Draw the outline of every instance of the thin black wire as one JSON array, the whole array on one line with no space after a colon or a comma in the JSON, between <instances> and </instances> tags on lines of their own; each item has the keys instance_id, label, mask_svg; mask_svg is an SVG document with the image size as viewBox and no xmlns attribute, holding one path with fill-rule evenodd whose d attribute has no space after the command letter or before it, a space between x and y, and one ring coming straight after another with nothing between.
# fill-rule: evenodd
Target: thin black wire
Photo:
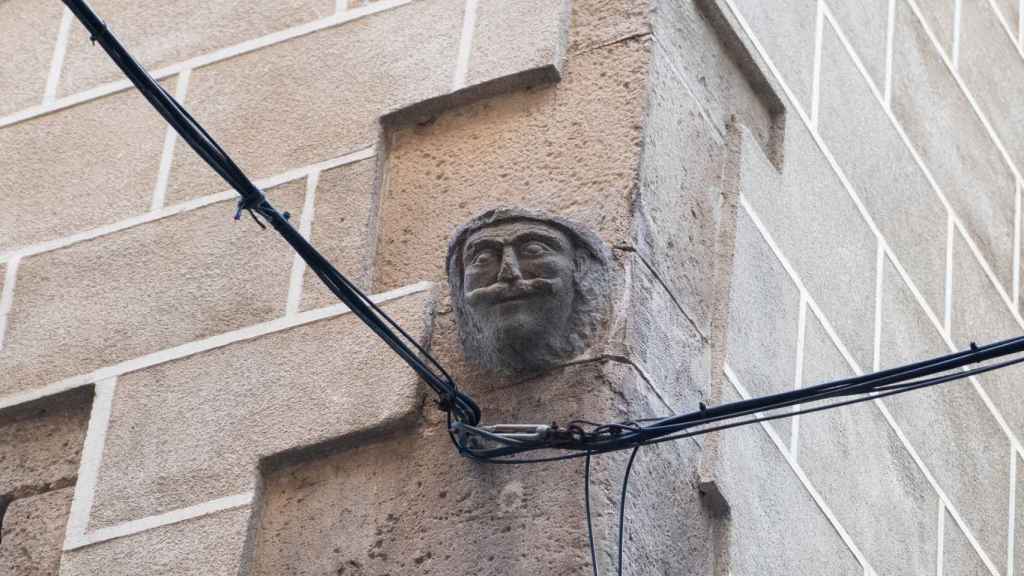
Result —
<instances>
[{"instance_id":1,"label":"thin black wire","mask_svg":"<svg viewBox=\"0 0 1024 576\"><path fill-rule=\"evenodd\" d=\"M598 568L596 558L596 552L593 531L591 506L590 489L591 455L589 451L586 454L585 464L584 483L585 507L589 547L590 553L593 576L598 576Z\"/></svg>"},{"instance_id":2,"label":"thin black wire","mask_svg":"<svg viewBox=\"0 0 1024 576\"><path fill-rule=\"evenodd\" d=\"M618 559L617 576L622 576L624 539L625 513L625 507L626 503L628 482L634 461L638 453L640 445L633 448L627 463L623 480L620 500L619 513L618 542Z\"/></svg>"}]
</instances>

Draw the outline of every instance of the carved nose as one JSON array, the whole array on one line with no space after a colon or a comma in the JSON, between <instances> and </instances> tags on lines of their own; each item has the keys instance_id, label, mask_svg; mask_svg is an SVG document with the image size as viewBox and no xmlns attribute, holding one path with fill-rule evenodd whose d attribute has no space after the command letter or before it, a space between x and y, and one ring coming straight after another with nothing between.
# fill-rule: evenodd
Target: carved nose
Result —
<instances>
[{"instance_id":1,"label":"carved nose","mask_svg":"<svg viewBox=\"0 0 1024 576\"><path fill-rule=\"evenodd\" d=\"M498 275L498 280L504 282L511 282L522 279L521 271L520 271L517 258L515 254L514 248L510 246L503 247L501 264Z\"/></svg>"}]
</instances>

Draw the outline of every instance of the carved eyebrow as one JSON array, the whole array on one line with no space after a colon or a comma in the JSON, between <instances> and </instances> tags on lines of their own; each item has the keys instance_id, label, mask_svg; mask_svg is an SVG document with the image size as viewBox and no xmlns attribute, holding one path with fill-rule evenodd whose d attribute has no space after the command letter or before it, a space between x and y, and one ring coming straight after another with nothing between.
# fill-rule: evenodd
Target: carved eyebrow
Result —
<instances>
[{"instance_id":1,"label":"carved eyebrow","mask_svg":"<svg viewBox=\"0 0 1024 576\"><path fill-rule=\"evenodd\" d=\"M473 240L467 243L463 250L464 256L472 255L484 248L491 248L500 249L503 244L499 241L487 237Z\"/></svg>"},{"instance_id":2,"label":"carved eyebrow","mask_svg":"<svg viewBox=\"0 0 1024 576\"><path fill-rule=\"evenodd\" d=\"M530 230L517 235L513 239L513 243L520 243L530 241L540 241L558 248L565 249L566 247L564 242L557 236L540 231Z\"/></svg>"}]
</instances>

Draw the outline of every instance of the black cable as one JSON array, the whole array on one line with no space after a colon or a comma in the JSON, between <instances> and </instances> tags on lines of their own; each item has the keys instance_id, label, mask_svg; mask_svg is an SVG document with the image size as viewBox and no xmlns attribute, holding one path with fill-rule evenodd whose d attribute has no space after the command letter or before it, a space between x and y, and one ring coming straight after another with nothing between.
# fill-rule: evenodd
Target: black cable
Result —
<instances>
[{"instance_id":1,"label":"black cable","mask_svg":"<svg viewBox=\"0 0 1024 576\"><path fill-rule=\"evenodd\" d=\"M591 455L588 450L585 459L584 490L585 500L585 508L589 548L590 552L593 576L598 576L598 570L593 532L591 507L590 490Z\"/></svg>"},{"instance_id":2,"label":"black cable","mask_svg":"<svg viewBox=\"0 0 1024 576\"><path fill-rule=\"evenodd\" d=\"M618 545L618 561L617 576L622 576L623 556L623 549L625 518L625 509L627 494L628 483L635 458L637 456L640 446L637 446L633 448L626 466L622 486L619 510Z\"/></svg>"}]
</instances>

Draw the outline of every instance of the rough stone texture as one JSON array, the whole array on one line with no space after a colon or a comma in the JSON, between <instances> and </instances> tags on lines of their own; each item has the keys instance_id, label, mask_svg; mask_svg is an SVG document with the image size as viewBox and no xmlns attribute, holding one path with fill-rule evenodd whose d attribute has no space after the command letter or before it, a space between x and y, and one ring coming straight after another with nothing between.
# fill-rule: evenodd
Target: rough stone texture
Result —
<instances>
[{"instance_id":1,"label":"rough stone texture","mask_svg":"<svg viewBox=\"0 0 1024 576\"><path fill-rule=\"evenodd\" d=\"M588 51L627 38L644 35L650 33L650 26L648 20L648 8L649 0L572 0L571 13L570 42L569 53L576 53Z\"/></svg>"},{"instance_id":2,"label":"rough stone texture","mask_svg":"<svg viewBox=\"0 0 1024 576\"><path fill-rule=\"evenodd\" d=\"M10 0L0 4L0 35L10 49L0 61L0 93L3 97L0 101L0 115L13 112L42 102L62 13L62 5L58 3L42 3L31 0Z\"/></svg>"},{"instance_id":3,"label":"rough stone texture","mask_svg":"<svg viewBox=\"0 0 1024 576\"><path fill-rule=\"evenodd\" d=\"M815 0L785 0L769 3L758 0L739 0L735 2L740 14L750 26L755 36L762 42L769 57L778 68L784 80L792 90L798 103L806 112L810 110L813 71L815 27L817 9Z\"/></svg>"},{"instance_id":4,"label":"rough stone texture","mask_svg":"<svg viewBox=\"0 0 1024 576\"><path fill-rule=\"evenodd\" d=\"M79 457L91 408L92 390L80 390L71 393L6 410L0 416L0 498L9 497L19 498L72 485L78 473Z\"/></svg>"},{"instance_id":5,"label":"rough stone texture","mask_svg":"<svg viewBox=\"0 0 1024 576\"><path fill-rule=\"evenodd\" d=\"M91 518L91 529L254 490L258 458L359 433L371 433L394 425L412 413L421 401L414 374L351 313L338 318L322 321L157 366L119 378ZM390 303L384 307L414 338L423 339L428 328L430 293L421 293Z\"/></svg>"},{"instance_id":6,"label":"rough stone texture","mask_svg":"<svg viewBox=\"0 0 1024 576\"><path fill-rule=\"evenodd\" d=\"M1012 284L1013 223L1015 181L983 127L914 15L904 2L898 2L894 51L892 109L955 211L979 246L1005 287Z\"/></svg>"},{"instance_id":7,"label":"rough stone texture","mask_svg":"<svg viewBox=\"0 0 1024 576\"><path fill-rule=\"evenodd\" d=\"M4 348L0 353L0 395L34 388L111 364L276 317L285 311L292 250L274 233L262 233L250 219L233 222L234 202L227 201L131 228L117 233L25 259L19 266L18 281ZM304 196L304 181L286 184L267 192L276 205L299 218Z\"/></svg>"},{"instance_id":8,"label":"rough stone texture","mask_svg":"<svg viewBox=\"0 0 1024 576\"><path fill-rule=\"evenodd\" d=\"M107 576L237 576L244 565L243 554L251 512L249 508L239 508L169 525L126 537L107 541L65 553L61 561L60 576L94 576L100 574Z\"/></svg>"},{"instance_id":9,"label":"rough stone texture","mask_svg":"<svg viewBox=\"0 0 1024 576\"><path fill-rule=\"evenodd\" d=\"M263 0L246 4L179 0L147 4L126 0L99 0L89 3L138 62L151 70L332 14L335 10L335 0ZM76 20L73 24L61 77L60 94L69 94L93 87L101 83L122 79L123 75L99 46L91 44L87 30Z\"/></svg>"},{"instance_id":10,"label":"rough stone texture","mask_svg":"<svg viewBox=\"0 0 1024 576\"><path fill-rule=\"evenodd\" d=\"M753 395L757 396L791 390L795 385L795 370L797 355L800 297L798 290L747 214L742 209L737 218L736 247L728 326L727 361L745 388ZM787 432L782 436L788 439L789 421L782 421L769 424Z\"/></svg>"},{"instance_id":11,"label":"rough stone texture","mask_svg":"<svg viewBox=\"0 0 1024 576\"><path fill-rule=\"evenodd\" d=\"M820 133L869 213L933 310L939 314L943 311L948 217L947 212L871 91L832 29L826 25L823 44L820 114ZM860 145L871 141L871 146Z\"/></svg>"},{"instance_id":12,"label":"rough stone texture","mask_svg":"<svg viewBox=\"0 0 1024 576\"><path fill-rule=\"evenodd\" d=\"M1024 477L1022 477L1021 472L1024 468L1024 456L1017 452L1016 463L1018 474L1015 495L1015 509L1014 552L1014 566L1022 566L1024 561Z\"/></svg>"},{"instance_id":13,"label":"rough stone texture","mask_svg":"<svg viewBox=\"0 0 1024 576\"><path fill-rule=\"evenodd\" d=\"M970 383L962 381L886 398L884 402L925 465L945 492L997 567L1006 564L1007 524L992 519L1005 518L1009 494L1009 442ZM885 369L949 352L934 326L928 321L892 267L887 264L884 270L883 289L880 368Z\"/></svg>"},{"instance_id":14,"label":"rough stone texture","mask_svg":"<svg viewBox=\"0 0 1024 576\"><path fill-rule=\"evenodd\" d=\"M927 25L935 35L941 46L942 51L952 59L953 40L955 15L955 2L947 0L919 0L917 3L923 14ZM896 31L897 35L906 32ZM897 2L898 10L901 8Z\"/></svg>"},{"instance_id":15,"label":"rough stone texture","mask_svg":"<svg viewBox=\"0 0 1024 576\"><path fill-rule=\"evenodd\" d=\"M1024 83L1024 58L1017 47L1006 34L998 17L986 0L964 0L962 13L959 70L964 81L1017 166L1024 166L1024 113L1017 104L1020 100L1020 88Z\"/></svg>"},{"instance_id":16,"label":"rough stone texture","mask_svg":"<svg viewBox=\"0 0 1024 576\"><path fill-rule=\"evenodd\" d=\"M1019 38L1020 26L1020 11L1021 7L1018 0L996 0L995 2L1003 19L1006 23L1009 29L1011 35L1015 38Z\"/></svg>"},{"instance_id":17,"label":"rough stone texture","mask_svg":"<svg viewBox=\"0 0 1024 576\"><path fill-rule=\"evenodd\" d=\"M828 4L838 24L866 69L877 88L883 89L885 79L886 37L889 0L869 0L860 2L839 1ZM822 70L826 72L829 68L827 64L823 64Z\"/></svg>"},{"instance_id":18,"label":"rough stone texture","mask_svg":"<svg viewBox=\"0 0 1024 576\"><path fill-rule=\"evenodd\" d=\"M124 92L0 129L0 149L4 158L5 169L0 172L0 202L5 208L0 214L0 251L60 237L139 214L148 210L157 175L165 132L163 121L136 92Z\"/></svg>"},{"instance_id":19,"label":"rough stone texture","mask_svg":"<svg viewBox=\"0 0 1024 576\"><path fill-rule=\"evenodd\" d=\"M799 461L810 480L878 574L929 574L936 566L937 534L936 504L938 497L899 439L873 403L865 403L799 416ZM805 340L803 385L808 386L855 375L814 316L809 314Z\"/></svg>"},{"instance_id":20,"label":"rough stone texture","mask_svg":"<svg viewBox=\"0 0 1024 576\"><path fill-rule=\"evenodd\" d=\"M380 228L374 287L378 290L391 288L424 278L440 278L447 239L456 226L476 214L500 204L549 211L591 227L611 246L628 241L630 205L635 189L635 172L639 157L648 42L634 39L569 58L564 78L556 87L524 91L484 101L442 115L431 124L398 130L392 136L380 212ZM609 116L609 107L621 112Z\"/></svg>"},{"instance_id":21,"label":"rough stone texture","mask_svg":"<svg viewBox=\"0 0 1024 576\"><path fill-rule=\"evenodd\" d=\"M729 568L732 574L787 575L802 574L861 575L863 570L810 495L799 481L774 443L758 424L722 432L719 465L722 492L729 504L730 554ZM730 388L725 396L730 401L739 400L738 395Z\"/></svg>"},{"instance_id":22,"label":"rough stone texture","mask_svg":"<svg viewBox=\"0 0 1024 576\"><path fill-rule=\"evenodd\" d=\"M548 62L560 66L565 54L571 0L518 0L513 2L486 0L478 4L472 50L467 71L467 84L473 85L532 69L540 62Z\"/></svg>"},{"instance_id":23,"label":"rough stone texture","mask_svg":"<svg viewBox=\"0 0 1024 576\"><path fill-rule=\"evenodd\" d=\"M371 273L373 244L374 214L376 162L370 159L321 173L315 197L311 242L338 270L362 289L368 289ZM336 304L339 300L323 284L317 276L306 267L302 306L306 309Z\"/></svg>"},{"instance_id":24,"label":"rough stone texture","mask_svg":"<svg viewBox=\"0 0 1024 576\"><path fill-rule=\"evenodd\" d=\"M49 576L57 574L59 568L64 531L75 488L68 487L34 496L14 500L7 509L0 532L0 576Z\"/></svg>"},{"instance_id":25,"label":"rough stone texture","mask_svg":"<svg viewBox=\"0 0 1024 576\"><path fill-rule=\"evenodd\" d=\"M944 523L943 574L953 574L967 576L989 576L991 573L981 559L951 515L946 513Z\"/></svg>"},{"instance_id":26,"label":"rough stone texture","mask_svg":"<svg viewBox=\"0 0 1024 576\"><path fill-rule=\"evenodd\" d=\"M1023 331L1012 317L1009 309L999 295L962 238L958 234L954 240L953 265L953 293L951 321L951 336L958 349L967 349L973 341L980 345L1019 336ZM1024 372L1020 366L1013 366L979 376L983 387L1018 438L1024 437L1024 405L1021 401L1020 379Z\"/></svg>"}]
</instances>

